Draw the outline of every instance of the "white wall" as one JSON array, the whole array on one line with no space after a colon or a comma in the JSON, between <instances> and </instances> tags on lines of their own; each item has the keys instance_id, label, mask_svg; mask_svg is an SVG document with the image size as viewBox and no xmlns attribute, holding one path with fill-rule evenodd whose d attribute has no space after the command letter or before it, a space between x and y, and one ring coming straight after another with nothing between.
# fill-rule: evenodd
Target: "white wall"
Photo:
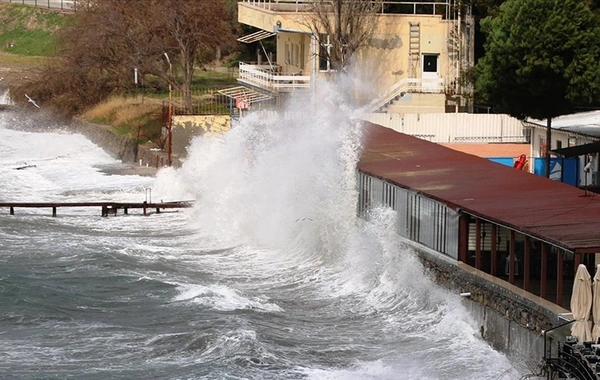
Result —
<instances>
[{"instance_id":1,"label":"white wall","mask_svg":"<svg viewBox=\"0 0 600 380\"><path fill-rule=\"evenodd\" d=\"M518 143L527 142L527 136L528 132L521 121L508 115L496 114L441 113L423 114L404 114L370 113L362 115L364 120L390 128L396 131L438 143Z\"/></svg>"}]
</instances>

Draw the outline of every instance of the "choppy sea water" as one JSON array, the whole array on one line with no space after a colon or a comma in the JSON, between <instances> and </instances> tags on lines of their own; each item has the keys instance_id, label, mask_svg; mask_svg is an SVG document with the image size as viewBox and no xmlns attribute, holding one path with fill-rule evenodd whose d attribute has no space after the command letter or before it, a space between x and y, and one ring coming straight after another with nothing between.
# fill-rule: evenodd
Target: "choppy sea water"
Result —
<instances>
[{"instance_id":1,"label":"choppy sea water","mask_svg":"<svg viewBox=\"0 0 600 380\"><path fill-rule=\"evenodd\" d=\"M55 219L49 210L16 210L14 217L0 209L0 378L20 379L517 379L521 375L506 356L494 350L479 337L478 328L461 304L460 297L433 284L412 252L394 236L391 210L376 210L371 223L356 222L354 168L360 150L361 128L327 99L312 112L249 116L224 138L198 138L190 148L190 156L180 170L163 169L156 178L105 174L122 165L80 135L64 133L52 125L32 132L27 116L0 112L0 201L147 201L196 200L194 208L145 216L132 209L129 215L101 218L99 209L59 209Z\"/></svg>"}]
</instances>

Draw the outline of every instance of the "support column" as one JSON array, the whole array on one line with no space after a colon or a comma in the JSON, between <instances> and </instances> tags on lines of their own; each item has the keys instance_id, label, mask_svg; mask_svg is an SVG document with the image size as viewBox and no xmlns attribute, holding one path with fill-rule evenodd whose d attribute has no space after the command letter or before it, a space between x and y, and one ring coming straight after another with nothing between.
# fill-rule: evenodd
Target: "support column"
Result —
<instances>
[{"instance_id":1,"label":"support column","mask_svg":"<svg viewBox=\"0 0 600 380\"><path fill-rule=\"evenodd\" d=\"M57 211L56 213L57 209L54 205L54 207L52 207L52 217L56 217L57 213Z\"/></svg>"},{"instance_id":2,"label":"support column","mask_svg":"<svg viewBox=\"0 0 600 380\"><path fill-rule=\"evenodd\" d=\"M467 263L468 251L469 224L469 215L465 214L461 214L459 218L459 232L458 230L459 235L458 254L458 260L464 262L462 263Z\"/></svg>"},{"instance_id":3,"label":"support column","mask_svg":"<svg viewBox=\"0 0 600 380\"><path fill-rule=\"evenodd\" d=\"M525 236L524 262L523 269L523 289L529 292L530 288L530 265L531 245L531 241L529 236Z\"/></svg>"},{"instance_id":4,"label":"support column","mask_svg":"<svg viewBox=\"0 0 600 380\"><path fill-rule=\"evenodd\" d=\"M563 263L564 251L560 249L557 253L557 284L556 293L557 291L556 300L556 304L563 307Z\"/></svg>"},{"instance_id":5,"label":"support column","mask_svg":"<svg viewBox=\"0 0 600 380\"><path fill-rule=\"evenodd\" d=\"M516 260L515 247L515 232L514 230L510 230L510 239L509 260L509 283L514 284L515 282L515 264Z\"/></svg>"},{"instance_id":6,"label":"support column","mask_svg":"<svg viewBox=\"0 0 600 380\"><path fill-rule=\"evenodd\" d=\"M547 292L547 272L548 250L548 244L542 241L541 252L541 267L540 290L540 297L546 298Z\"/></svg>"},{"instance_id":7,"label":"support column","mask_svg":"<svg viewBox=\"0 0 600 380\"><path fill-rule=\"evenodd\" d=\"M14 215L14 207L10 207L10 215Z\"/></svg>"},{"instance_id":8,"label":"support column","mask_svg":"<svg viewBox=\"0 0 600 380\"><path fill-rule=\"evenodd\" d=\"M498 249L497 242L497 226L496 224L492 224L491 229L491 275L496 276L497 276L497 247Z\"/></svg>"},{"instance_id":9,"label":"support column","mask_svg":"<svg viewBox=\"0 0 600 380\"><path fill-rule=\"evenodd\" d=\"M475 263L475 268L480 270L481 268L481 221L478 217L476 220L476 242Z\"/></svg>"}]
</instances>

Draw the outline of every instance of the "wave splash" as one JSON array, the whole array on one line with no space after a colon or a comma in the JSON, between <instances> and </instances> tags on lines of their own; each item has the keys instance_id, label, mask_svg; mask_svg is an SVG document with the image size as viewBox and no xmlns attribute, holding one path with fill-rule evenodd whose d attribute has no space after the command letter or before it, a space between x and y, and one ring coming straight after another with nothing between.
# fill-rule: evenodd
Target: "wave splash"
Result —
<instances>
[{"instance_id":1,"label":"wave splash","mask_svg":"<svg viewBox=\"0 0 600 380\"><path fill-rule=\"evenodd\" d=\"M387 209L373 210L373 216L368 223L356 218L356 166L361 150L362 133L360 112L344 101L343 88L331 86L321 91L316 101L298 96L292 98L285 112L256 112L248 115L224 137L205 136L194 139L189 149L189 156L180 170L167 169L159 172L156 185L158 191L180 199L197 199L192 222L200 230L209 231L225 246L236 246L245 255L239 260L226 260L219 268L232 277L243 278L247 282L230 288L248 287L247 281L254 281L263 292L270 292L268 312L284 313L299 304L318 305L313 316L325 328L330 320L332 329L351 322L357 324L345 332L342 340L354 341L369 353L352 368L343 370L306 368L300 371L314 378L361 378L370 374L372 378L393 378L403 367L422 378L494 378L508 373L507 379L518 376L506 358L489 347L478 335L477 328L457 296L438 287L426 273L414 252L402 244L395 232L394 211ZM184 291L179 297L190 297L196 302L206 302L206 288L191 295ZM343 351L348 349L343 343L329 343ZM438 364L433 368L426 363L435 359Z\"/></svg>"}]
</instances>

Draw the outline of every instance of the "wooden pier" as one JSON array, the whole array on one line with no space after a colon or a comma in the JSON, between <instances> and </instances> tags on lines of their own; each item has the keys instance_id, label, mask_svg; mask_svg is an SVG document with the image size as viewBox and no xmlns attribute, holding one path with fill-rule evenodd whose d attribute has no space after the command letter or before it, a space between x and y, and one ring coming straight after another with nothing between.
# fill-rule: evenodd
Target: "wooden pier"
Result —
<instances>
[{"instance_id":1,"label":"wooden pier","mask_svg":"<svg viewBox=\"0 0 600 380\"><path fill-rule=\"evenodd\" d=\"M172 209L187 208L192 206L194 202L188 201L176 201L178 202L152 203L143 202L141 203L103 202L29 202L0 202L0 208L8 208L10 215L15 215L15 209L20 208L47 208L52 210L52 216L57 217L57 208L84 208L97 207L101 209L101 216L106 217L110 215L117 215L117 210L123 210L123 214L127 215L129 209L142 209L144 216L148 215L148 210L154 210L158 213L165 209Z\"/></svg>"}]
</instances>

